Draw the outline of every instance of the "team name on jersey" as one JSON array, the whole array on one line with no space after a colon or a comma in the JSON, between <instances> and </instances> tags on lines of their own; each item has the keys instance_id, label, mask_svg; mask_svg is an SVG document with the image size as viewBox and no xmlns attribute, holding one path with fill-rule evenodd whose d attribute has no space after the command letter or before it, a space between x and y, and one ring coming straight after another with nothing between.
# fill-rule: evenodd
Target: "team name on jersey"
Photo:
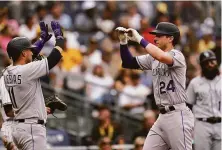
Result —
<instances>
[{"instance_id":1,"label":"team name on jersey","mask_svg":"<svg viewBox=\"0 0 222 150\"><path fill-rule=\"evenodd\" d=\"M162 76L169 76L169 72L168 68L156 68L152 69L152 75L155 76L159 76L157 75Z\"/></svg>"},{"instance_id":2,"label":"team name on jersey","mask_svg":"<svg viewBox=\"0 0 222 150\"><path fill-rule=\"evenodd\" d=\"M196 99L200 101L204 100L202 99L207 99L207 98L209 95L209 93L202 92L198 92L194 94L196 94Z\"/></svg>"},{"instance_id":3,"label":"team name on jersey","mask_svg":"<svg viewBox=\"0 0 222 150\"><path fill-rule=\"evenodd\" d=\"M8 84L21 84L21 75L6 75L4 79L5 79L5 83Z\"/></svg>"}]
</instances>

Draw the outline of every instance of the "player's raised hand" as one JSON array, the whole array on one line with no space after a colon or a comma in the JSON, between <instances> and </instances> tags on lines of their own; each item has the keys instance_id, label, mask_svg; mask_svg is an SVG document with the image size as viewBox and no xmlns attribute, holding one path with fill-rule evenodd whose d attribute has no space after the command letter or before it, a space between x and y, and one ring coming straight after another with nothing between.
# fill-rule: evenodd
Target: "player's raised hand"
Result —
<instances>
[{"instance_id":1,"label":"player's raised hand","mask_svg":"<svg viewBox=\"0 0 222 150\"><path fill-rule=\"evenodd\" d=\"M63 39L64 39L62 31L60 24L56 21L51 21L51 27L54 33L56 39L62 38Z\"/></svg>"},{"instance_id":2,"label":"player's raised hand","mask_svg":"<svg viewBox=\"0 0 222 150\"><path fill-rule=\"evenodd\" d=\"M44 46L44 45L52 36L52 34L49 34L48 31L48 25L46 24L42 21L41 20L39 24L40 26L41 31L40 34L40 39L39 39L33 44L37 47L33 50L33 60L35 59L40 52Z\"/></svg>"},{"instance_id":3,"label":"player's raised hand","mask_svg":"<svg viewBox=\"0 0 222 150\"><path fill-rule=\"evenodd\" d=\"M63 50L65 46L65 41L63 35L61 27L59 23L55 21L51 21L51 27L54 33L56 40L56 42L55 46L58 46L62 48Z\"/></svg>"},{"instance_id":4,"label":"player's raised hand","mask_svg":"<svg viewBox=\"0 0 222 150\"><path fill-rule=\"evenodd\" d=\"M49 34L48 31L48 25L46 24L42 21L40 21L40 22L39 26L40 24L41 34L40 32L40 37L43 41L45 44L52 36L52 34Z\"/></svg>"},{"instance_id":5,"label":"player's raised hand","mask_svg":"<svg viewBox=\"0 0 222 150\"><path fill-rule=\"evenodd\" d=\"M127 44L127 29L123 27L118 27L114 30L116 30L120 41L120 44L123 45Z\"/></svg>"},{"instance_id":6,"label":"player's raised hand","mask_svg":"<svg viewBox=\"0 0 222 150\"><path fill-rule=\"evenodd\" d=\"M134 41L140 43L140 41L141 41L143 37L134 29L130 28L129 27L126 31L128 34L128 36L127 36L129 40Z\"/></svg>"}]
</instances>

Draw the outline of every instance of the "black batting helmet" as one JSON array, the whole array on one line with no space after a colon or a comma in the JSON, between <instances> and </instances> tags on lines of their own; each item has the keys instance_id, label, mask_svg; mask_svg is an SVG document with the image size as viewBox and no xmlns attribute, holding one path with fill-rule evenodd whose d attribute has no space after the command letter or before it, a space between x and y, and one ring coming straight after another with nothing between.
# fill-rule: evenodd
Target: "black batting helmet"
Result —
<instances>
[{"instance_id":1,"label":"black batting helmet","mask_svg":"<svg viewBox=\"0 0 222 150\"><path fill-rule=\"evenodd\" d=\"M31 44L31 42L28 38L24 37L16 37L14 38L8 43L7 48L7 52L10 59L11 57L13 61L16 61L19 57L23 50L29 49L33 49L37 47L37 46Z\"/></svg>"},{"instance_id":2,"label":"black batting helmet","mask_svg":"<svg viewBox=\"0 0 222 150\"><path fill-rule=\"evenodd\" d=\"M180 32L178 28L175 24L168 22L161 22L157 24L156 29L148 33L156 35L158 34L163 35L173 36L174 38L173 43L174 45L178 43L180 36Z\"/></svg>"},{"instance_id":3,"label":"black batting helmet","mask_svg":"<svg viewBox=\"0 0 222 150\"><path fill-rule=\"evenodd\" d=\"M208 50L206 51L201 53L199 57L199 63L202 64L207 61L210 60L216 60L216 56L214 52L210 50Z\"/></svg>"}]
</instances>

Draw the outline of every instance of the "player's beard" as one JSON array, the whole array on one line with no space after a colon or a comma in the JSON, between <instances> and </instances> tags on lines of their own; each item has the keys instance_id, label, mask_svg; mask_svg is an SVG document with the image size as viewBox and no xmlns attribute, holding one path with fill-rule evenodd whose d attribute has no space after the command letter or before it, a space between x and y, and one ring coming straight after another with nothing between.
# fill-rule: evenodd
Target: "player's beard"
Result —
<instances>
[{"instance_id":1,"label":"player's beard","mask_svg":"<svg viewBox=\"0 0 222 150\"><path fill-rule=\"evenodd\" d=\"M206 69L202 69L202 72L203 76L210 80L213 80L218 74L219 76L219 71L218 67L216 67L210 70L205 68Z\"/></svg>"}]
</instances>

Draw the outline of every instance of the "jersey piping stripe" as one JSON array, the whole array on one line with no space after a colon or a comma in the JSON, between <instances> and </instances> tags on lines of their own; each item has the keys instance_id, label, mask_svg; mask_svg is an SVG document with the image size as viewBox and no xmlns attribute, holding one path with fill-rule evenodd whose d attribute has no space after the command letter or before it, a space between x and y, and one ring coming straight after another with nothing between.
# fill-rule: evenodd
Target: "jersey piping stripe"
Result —
<instances>
[{"instance_id":1,"label":"jersey piping stripe","mask_svg":"<svg viewBox=\"0 0 222 150\"><path fill-rule=\"evenodd\" d=\"M181 110L181 114L182 122L183 130L184 142L185 150L187 150L186 146L186 142L185 135L184 127L183 114Z\"/></svg>"},{"instance_id":2,"label":"jersey piping stripe","mask_svg":"<svg viewBox=\"0 0 222 150\"><path fill-rule=\"evenodd\" d=\"M34 150L34 140L32 130L32 124L30 124L31 126L31 133L33 145L33 150Z\"/></svg>"},{"instance_id":3,"label":"jersey piping stripe","mask_svg":"<svg viewBox=\"0 0 222 150\"><path fill-rule=\"evenodd\" d=\"M11 88L9 88L8 93L9 91L9 95L12 103L12 105L15 109L15 105L12 97L11 91Z\"/></svg>"},{"instance_id":4,"label":"jersey piping stripe","mask_svg":"<svg viewBox=\"0 0 222 150\"><path fill-rule=\"evenodd\" d=\"M15 100L14 91L12 87L12 96L15 104L15 108L17 108L17 105Z\"/></svg>"}]
</instances>

